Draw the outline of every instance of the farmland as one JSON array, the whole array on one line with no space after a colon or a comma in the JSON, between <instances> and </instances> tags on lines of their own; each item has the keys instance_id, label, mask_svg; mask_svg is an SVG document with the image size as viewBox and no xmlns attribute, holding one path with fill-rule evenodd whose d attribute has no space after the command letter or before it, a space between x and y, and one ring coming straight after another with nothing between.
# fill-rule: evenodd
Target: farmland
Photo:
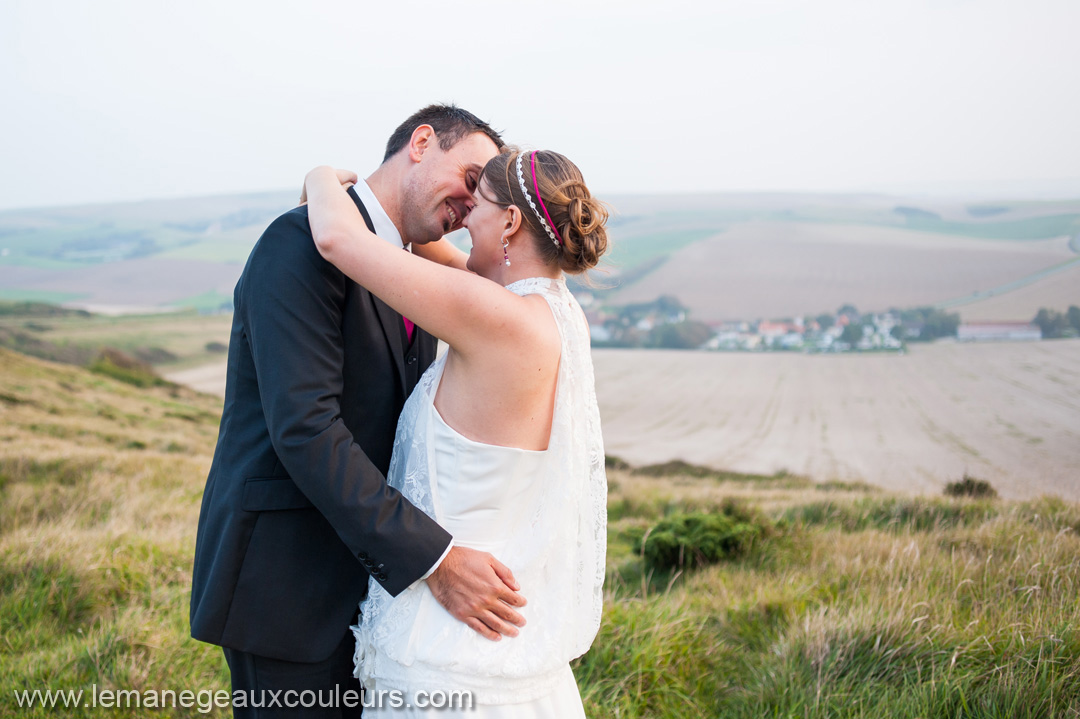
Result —
<instances>
[{"instance_id":1,"label":"farmland","mask_svg":"<svg viewBox=\"0 0 1080 719\"><path fill-rule=\"evenodd\" d=\"M1006 497L1029 498L1045 493L1080 499L1080 340L984 345L942 344L916 345L905 355L828 356L793 354L750 355L694 352L595 350L597 385L607 451L638 465L677 459L723 469L764 474L785 471L824 481L863 481L895 491L932 493L966 473L991 481Z\"/></svg>"},{"instance_id":2,"label":"farmland","mask_svg":"<svg viewBox=\"0 0 1080 719\"><path fill-rule=\"evenodd\" d=\"M605 298L612 304L648 302L662 295L676 296L690 309L692 317L704 321L750 320L815 315L851 303L865 311L932 305L990 290L1077 258L1067 237L1025 241L990 240L931 233L893 227L800 223L748 222L676 251L661 266ZM1021 313L1036 305L1023 319L1028 320L1047 302L1080 303L1080 283L1064 286L1053 276L1046 284L1027 287ZM990 319L1014 319L1017 312L1010 306L1000 306L1003 316ZM1016 304L1004 294L997 302Z\"/></svg>"}]
</instances>

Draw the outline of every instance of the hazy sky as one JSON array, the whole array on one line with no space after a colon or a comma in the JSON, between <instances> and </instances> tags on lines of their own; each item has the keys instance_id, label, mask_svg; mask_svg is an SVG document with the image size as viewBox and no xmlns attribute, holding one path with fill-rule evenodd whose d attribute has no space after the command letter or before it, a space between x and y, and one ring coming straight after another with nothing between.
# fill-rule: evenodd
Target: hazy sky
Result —
<instances>
[{"instance_id":1,"label":"hazy sky","mask_svg":"<svg viewBox=\"0 0 1080 719\"><path fill-rule=\"evenodd\" d=\"M747 190L932 190L994 187L1080 186L1080 0L745 0L712 2L428 2L190 0L186 2L0 0L0 208L296 188L309 168L326 162L367 173L379 162L386 137L407 114L431 101L454 101L493 123L511 141L561 151L577 162L599 193Z\"/></svg>"}]
</instances>

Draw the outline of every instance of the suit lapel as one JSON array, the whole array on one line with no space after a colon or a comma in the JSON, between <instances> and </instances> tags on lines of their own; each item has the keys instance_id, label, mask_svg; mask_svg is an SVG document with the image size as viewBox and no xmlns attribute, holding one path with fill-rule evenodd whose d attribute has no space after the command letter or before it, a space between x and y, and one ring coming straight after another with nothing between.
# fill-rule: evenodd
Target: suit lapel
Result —
<instances>
[{"instance_id":1,"label":"suit lapel","mask_svg":"<svg viewBox=\"0 0 1080 719\"><path fill-rule=\"evenodd\" d=\"M404 396L408 396L405 377L404 353L405 349L401 337L401 328L403 321L402 316L364 288L369 298L381 325L397 369L399 383ZM373 223L367 210L352 187L347 192L353 200L364 219L367 226L371 231L375 232Z\"/></svg>"}]
</instances>

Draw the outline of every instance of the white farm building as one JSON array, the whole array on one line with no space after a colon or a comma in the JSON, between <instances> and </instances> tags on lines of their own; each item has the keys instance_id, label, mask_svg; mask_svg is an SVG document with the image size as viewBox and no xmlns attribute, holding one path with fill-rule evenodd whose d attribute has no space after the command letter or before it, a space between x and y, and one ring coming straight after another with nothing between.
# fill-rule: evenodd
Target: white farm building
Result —
<instances>
[{"instance_id":1,"label":"white farm building","mask_svg":"<svg viewBox=\"0 0 1080 719\"><path fill-rule=\"evenodd\" d=\"M962 341L974 342L983 341L1037 341L1042 339L1041 329L1037 325L1020 322L981 322L981 323L960 324L957 331L957 340Z\"/></svg>"}]
</instances>

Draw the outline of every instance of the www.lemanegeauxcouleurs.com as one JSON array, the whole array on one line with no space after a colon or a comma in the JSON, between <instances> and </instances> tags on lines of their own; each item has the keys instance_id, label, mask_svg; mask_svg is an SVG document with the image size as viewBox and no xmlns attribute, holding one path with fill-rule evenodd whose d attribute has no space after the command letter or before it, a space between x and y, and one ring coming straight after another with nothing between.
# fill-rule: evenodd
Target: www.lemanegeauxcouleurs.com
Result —
<instances>
[{"instance_id":1,"label":"www.lemanegeauxcouleurs.com","mask_svg":"<svg viewBox=\"0 0 1080 719\"><path fill-rule=\"evenodd\" d=\"M372 708L469 709L473 707L472 694L468 691L418 691L409 693L393 690L379 690L375 692L337 689L333 691L257 690L231 692L224 690L147 690L99 689L95 683L90 690L18 690L14 691L17 707L29 709L38 706L49 708L143 708L158 709L193 708L202 713L208 713L215 708L268 708L357 707Z\"/></svg>"}]
</instances>

